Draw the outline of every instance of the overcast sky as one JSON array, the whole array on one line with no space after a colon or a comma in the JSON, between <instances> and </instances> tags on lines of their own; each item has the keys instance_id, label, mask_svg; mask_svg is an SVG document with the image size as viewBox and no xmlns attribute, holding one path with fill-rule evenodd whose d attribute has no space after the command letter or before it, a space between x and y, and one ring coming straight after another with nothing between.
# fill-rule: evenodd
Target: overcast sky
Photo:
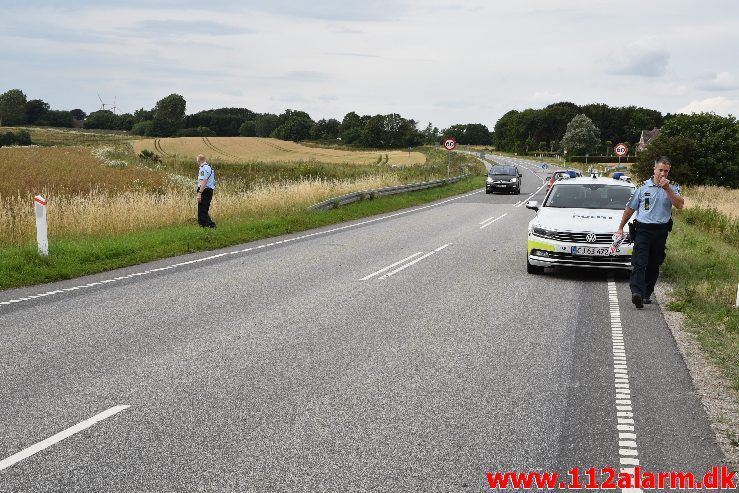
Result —
<instances>
[{"instance_id":1,"label":"overcast sky","mask_svg":"<svg viewBox=\"0 0 739 493\"><path fill-rule=\"evenodd\" d=\"M459 123L483 123L492 130L497 120L511 109L541 108L558 101L646 107L665 113L711 111L723 115L739 113L739 3L734 0L680 1L519 0L502 2L479 0L246 0L242 1L140 0L86 1L0 0L0 93L17 87L31 99L43 99L54 109L97 111L103 103L116 103L118 113L152 108L159 99L176 92L187 100L187 113L222 107L244 107L257 112L281 113L287 109L307 111L313 119L341 118L349 111L370 115L394 113L442 128Z\"/></svg>"}]
</instances>

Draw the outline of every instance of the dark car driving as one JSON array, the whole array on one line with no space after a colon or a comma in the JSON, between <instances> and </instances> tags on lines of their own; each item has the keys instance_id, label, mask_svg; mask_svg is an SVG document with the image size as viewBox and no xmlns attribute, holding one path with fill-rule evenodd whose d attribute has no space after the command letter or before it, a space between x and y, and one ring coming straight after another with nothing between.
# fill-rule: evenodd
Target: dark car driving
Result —
<instances>
[{"instance_id":1,"label":"dark car driving","mask_svg":"<svg viewBox=\"0 0 739 493\"><path fill-rule=\"evenodd\" d=\"M505 191L520 194L521 174L516 166L511 166L495 165L489 170L486 182L486 193L489 194L498 191Z\"/></svg>"}]
</instances>

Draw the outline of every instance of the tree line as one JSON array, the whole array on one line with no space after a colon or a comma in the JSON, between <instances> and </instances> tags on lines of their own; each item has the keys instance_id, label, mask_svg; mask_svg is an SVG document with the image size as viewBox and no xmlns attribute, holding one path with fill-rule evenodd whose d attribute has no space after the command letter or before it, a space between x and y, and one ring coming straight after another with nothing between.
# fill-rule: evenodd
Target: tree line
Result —
<instances>
[{"instance_id":1,"label":"tree line","mask_svg":"<svg viewBox=\"0 0 739 493\"><path fill-rule=\"evenodd\" d=\"M566 133L568 124L578 115L586 115L600 131L599 138L603 145L601 153L608 154L612 146L620 142L633 144L640 139L641 131L661 127L663 123L670 115L664 116L658 111L634 106L622 107L613 107L603 104L590 104L581 106L568 102L558 102L542 109L510 110L498 120L494 128L494 143L499 150L524 154L535 151L563 152L562 140Z\"/></svg>"},{"instance_id":2,"label":"tree line","mask_svg":"<svg viewBox=\"0 0 739 493\"><path fill-rule=\"evenodd\" d=\"M304 111L288 109L281 114L257 113L245 108L221 108L202 111L190 115L186 115L186 100L180 94L171 94L158 101L152 109L141 108L132 113L116 114L112 111L103 109L86 114L81 110L63 111L51 110L48 104L40 100L28 100L21 90L14 89L0 95L0 125L10 126L31 125L69 127L76 125L91 129L125 130L137 135L153 137L206 136L244 136L269 137L294 141L339 141L348 145L371 148L401 148L438 144L444 136L454 136L460 144L492 145L492 134L484 124L458 124L442 131L430 123L425 128L419 128L419 123L398 114L361 115L353 111L346 114L341 121L332 118L315 121Z\"/></svg>"}]
</instances>

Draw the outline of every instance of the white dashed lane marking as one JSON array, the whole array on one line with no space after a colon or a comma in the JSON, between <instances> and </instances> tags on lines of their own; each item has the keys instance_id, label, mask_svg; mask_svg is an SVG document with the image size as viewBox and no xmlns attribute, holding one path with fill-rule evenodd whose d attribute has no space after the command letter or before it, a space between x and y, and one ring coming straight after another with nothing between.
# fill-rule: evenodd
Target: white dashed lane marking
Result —
<instances>
[{"instance_id":1,"label":"white dashed lane marking","mask_svg":"<svg viewBox=\"0 0 739 493\"><path fill-rule=\"evenodd\" d=\"M119 405L111 408L54 435L31 446L7 458L0 461L0 471L5 469L57 443L96 424L97 423L114 415L126 409L131 406L125 405Z\"/></svg>"},{"instance_id":2,"label":"white dashed lane marking","mask_svg":"<svg viewBox=\"0 0 739 493\"><path fill-rule=\"evenodd\" d=\"M324 235L357 227L439 206L480 193L479 190L474 192L459 196L436 203L368 220L323 231L312 233L257 246L235 251L226 252L168 266L144 271L101 281L42 293L38 294L0 302L0 307L27 301L41 297L54 295L78 290L90 287L119 281L186 266L208 261L231 255L243 254L269 247Z\"/></svg>"}]
</instances>

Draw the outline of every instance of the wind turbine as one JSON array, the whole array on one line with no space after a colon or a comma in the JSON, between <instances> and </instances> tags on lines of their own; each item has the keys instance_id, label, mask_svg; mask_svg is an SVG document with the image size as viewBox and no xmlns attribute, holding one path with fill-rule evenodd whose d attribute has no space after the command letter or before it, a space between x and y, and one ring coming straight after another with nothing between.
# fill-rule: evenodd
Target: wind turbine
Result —
<instances>
[{"instance_id":1,"label":"wind turbine","mask_svg":"<svg viewBox=\"0 0 739 493\"><path fill-rule=\"evenodd\" d=\"M100 109L101 111L106 109L106 105L107 106L112 110L113 114L116 114L117 107L116 106L116 98L114 95L114 101L112 105L104 103L99 93L98 92L98 97L101 103L101 107Z\"/></svg>"}]
</instances>

